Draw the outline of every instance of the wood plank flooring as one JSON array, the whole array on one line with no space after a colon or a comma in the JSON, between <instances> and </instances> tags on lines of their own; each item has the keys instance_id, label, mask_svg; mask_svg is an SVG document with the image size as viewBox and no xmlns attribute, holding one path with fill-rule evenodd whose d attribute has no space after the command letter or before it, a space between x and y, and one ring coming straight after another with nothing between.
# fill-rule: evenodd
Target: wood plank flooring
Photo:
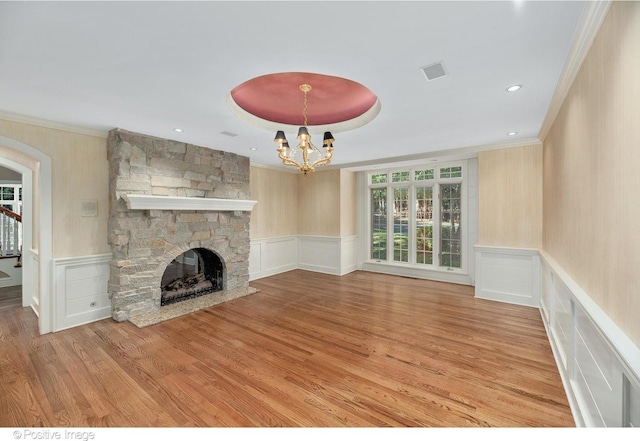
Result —
<instances>
[{"instance_id":1,"label":"wood plank flooring","mask_svg":"<svg viewBox=\"0 0 640 441\"><path fill-rule=\"evenodd\" d=\"M538 310L475 299L472 287L363 272L355 272L342 277L297 270L251 282L258 293L145 328L108 319L53 334L38 336L36 319L31 309L18 307L0 311L0 426L9 427L196 427L573 427L574 423Z\"/></svg>"},{"instance_id":2,"label":"wood plank flooring","mask_svg":"<svg viewBox=\"0 0 640 441\"><path fill-rule=\"evenodd\" d=\"M6 309L12 309L18 307L22 305L22 286L13 286L11 287L4 287L0 288L0 311Z\"/></svg>"}]
</instances>

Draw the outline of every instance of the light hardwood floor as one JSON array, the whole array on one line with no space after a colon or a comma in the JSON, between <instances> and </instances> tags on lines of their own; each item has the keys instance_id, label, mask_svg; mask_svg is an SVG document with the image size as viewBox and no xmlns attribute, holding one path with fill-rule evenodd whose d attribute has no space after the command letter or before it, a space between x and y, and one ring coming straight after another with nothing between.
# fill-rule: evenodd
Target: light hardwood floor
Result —
<instances>
[{"instance_id":1,"label":"light hardwood floor","mask_svg":"<svg viewBox=\"0 0 640 441\"><path fill-rule=\"evenodd\" d=\"M574 423L538 310L476 299L471 287L356 271L342 277L297 270L251 282L258 293L142 329L110 319L39 337L35 315L27 307L0 311L0 427L124 426L129 427L385 427L521 427L572 427Z\"/></svg>"}]
</instances>

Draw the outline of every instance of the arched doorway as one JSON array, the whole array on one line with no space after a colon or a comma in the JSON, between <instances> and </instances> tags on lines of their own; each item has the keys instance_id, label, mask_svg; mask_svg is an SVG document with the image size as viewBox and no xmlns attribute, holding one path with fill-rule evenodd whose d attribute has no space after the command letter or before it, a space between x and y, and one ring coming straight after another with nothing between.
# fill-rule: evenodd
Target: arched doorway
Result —
<instances>
[{"instance_id":1,"label":"arched doorway","mask_svg":"<svg viewBox=\"0 0 640 441\"><path fill-rule=\"evenodd\" d=\"M16 295L20 295L20 302L23 307L29 306L28 295L29 289L23 290L22 275L23 270L22 253L24 249L22 242L24 236L23 221L24 213L23 208L23 179L31 182L31 170L23 170L23 167L5 159L5 164L0 163L0 289L4 300L17 301ZM31 211L31 191L26 201L29 206L28 211ZM29 228L27 233L31 233L31 216L26 220ZM30 250L31 237L29 235L27 242Z\"/></svg>"},{"instance_id":2,"label":"arched doorway","mask_svg":"<svg viewBox=\"0 0 640 441\"><path fill-rule=\"evenodd\" d=\"M32 147L7 137L0 136L0 165L22 174L23 194L23 253L22 260L23 306L31 306L38 316L39 332L43 334L54 331L54 325L51 277L52 253L52 203L51 180L51 160L47 155Z\"/></svg>"}]
</instances>

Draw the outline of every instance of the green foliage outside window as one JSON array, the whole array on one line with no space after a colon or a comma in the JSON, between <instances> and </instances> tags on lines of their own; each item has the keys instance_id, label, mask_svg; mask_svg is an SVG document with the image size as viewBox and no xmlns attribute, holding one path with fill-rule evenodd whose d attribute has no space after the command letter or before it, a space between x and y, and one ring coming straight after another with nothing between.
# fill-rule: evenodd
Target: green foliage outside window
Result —
<instances>
[{"instance_id":1,"label":"green foliage outside window","mask_svg":"<svg viewBox=\"0 0 640 441\"><path fill-rule=\"evenodd\" d=\"M414 180L418 181L434 179L435 175L434 169L426 169L422 170L416 170L414 173Z\"/></svg>"},{"instance_id":2,"label":"green foliage outside window","mask_svg":"<svg viewBox=\"0 0 640 441\"><path fill-rule=\"evenodd\" d=\"M0 187L0 199L3 200L14 200L14 194L15 188L13 187Z\"/></svg>"}]
</instances>

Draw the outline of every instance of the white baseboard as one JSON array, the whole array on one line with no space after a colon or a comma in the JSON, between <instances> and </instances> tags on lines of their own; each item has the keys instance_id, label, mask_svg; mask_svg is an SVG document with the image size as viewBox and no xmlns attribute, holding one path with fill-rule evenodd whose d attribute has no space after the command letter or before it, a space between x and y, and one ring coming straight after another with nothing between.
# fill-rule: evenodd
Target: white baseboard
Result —
<instances>
[{"instance_id":1,"label":"white baseboard","mask_svg":"<svg viewBox=\"0 0 640 441\"><path fill-rule=\"evenodd\" d=\"M540 257L537 249L525 249L481 246L475 245L476 264L475 285L475 297L526 306L539 307L540 279Z\"/></svg>"},{"instance_id":2,"label":"white baseboard","mask_svg":"<svg viewBox=\"0 0 640 441\"><path fill-rule=\"evenodd\" d=\"M459 284L468 285L473 285L473 280L472 276L463 272L455 270L451 271L444 269L433 269L423 268L416 265L406 265L390 264L383 261L379 262L375 261L366 261L361 264L360 270L366 271L400 276L421 279Z\"/></svg>"},{"instance_id":3,"label":"white baseboard","mask_svg":"<svg viewBox=\"0 0 640 441\"><path fill-rule=\"evenodd\" d=\"M548 254L541 250L541 314L572 410L577 427L640 427L640 350L604 312L564 271Z\"/></svg>"},{"instance_id":4,"label":"white baseboard","mask_svg":"<svg viewBox=\"0 0 640 441\"><path fill-rule=\"evenodd\" d=\"M109 278L111 254L53 259L53 281L54 293L53 297L54 313L53 332L111 317L111 302L108 295L107 287Z\"/></svg>"}]
</instances>

